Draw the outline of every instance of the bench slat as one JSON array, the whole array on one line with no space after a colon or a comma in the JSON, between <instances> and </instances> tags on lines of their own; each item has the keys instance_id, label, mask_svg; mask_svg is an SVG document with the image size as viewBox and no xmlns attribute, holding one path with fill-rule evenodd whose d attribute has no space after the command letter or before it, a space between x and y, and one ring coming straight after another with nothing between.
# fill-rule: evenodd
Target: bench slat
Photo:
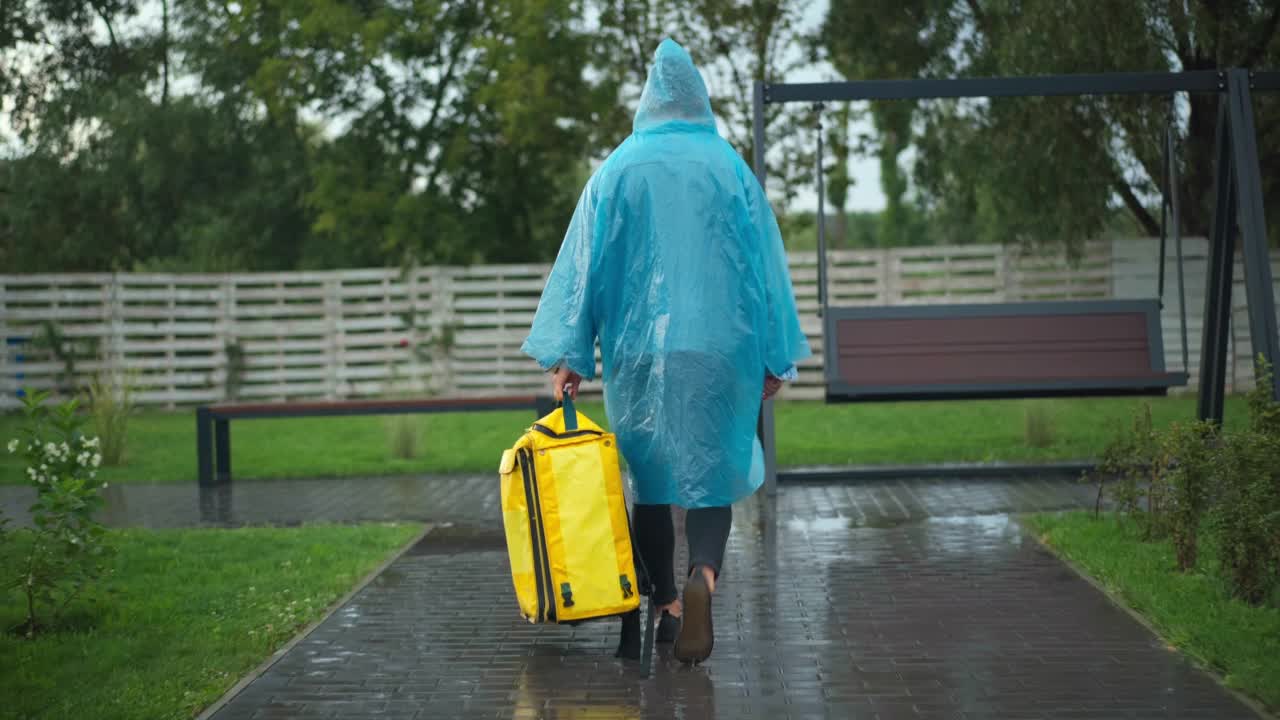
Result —
<instances>
[{"instance_id":1,"label":"bench slat","mask_svg":"<svg viewBox=\"0 0 1280 720\"><path fill-rule=\"evenodd\" d=\"M1110 300L987 304L832 308L826 318L827 332L835 335L830 351L829 399L904 399L946 397L995 397L1082 394L1158 393L1186 382L1186 374L1165 372L1159 306L1156 300Z\"/></svg>"}]
</instances>

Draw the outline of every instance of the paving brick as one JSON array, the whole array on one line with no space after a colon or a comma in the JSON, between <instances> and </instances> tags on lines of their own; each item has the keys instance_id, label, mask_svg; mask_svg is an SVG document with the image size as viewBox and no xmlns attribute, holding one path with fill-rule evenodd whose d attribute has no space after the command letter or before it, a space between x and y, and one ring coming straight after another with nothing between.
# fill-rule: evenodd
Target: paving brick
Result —
<instances>
[{"instance_id":1,"label":"paving brick","mask_svg":"<svg viewBox=\"0 0 1280 720\"><path fill-rule=\"evenodd\" d=\"M634 664L612 659L618 625L613 620L568 628L531 626L517 616L496 518L439 531L391 567L387 581L372 584L262 677L271 693L244 691L216 719L247 718L274 706L298 709L298 717L357 717L360 710L381 710L389 717L472 718L882 718L894 720L929 718L1251 718L1255 715L1040 548L1010 516L980 514L984 508L1074 507L1092 500L1074 484L938 483L923 481L865 487L785 486L775 499L755 498L737 511L721 589L715 599L717 647L710 663L686 669L660 647L653 678L640 680ZM307 677L318 663L331 659L322 677Z\"/></svg>"}]
</instances>

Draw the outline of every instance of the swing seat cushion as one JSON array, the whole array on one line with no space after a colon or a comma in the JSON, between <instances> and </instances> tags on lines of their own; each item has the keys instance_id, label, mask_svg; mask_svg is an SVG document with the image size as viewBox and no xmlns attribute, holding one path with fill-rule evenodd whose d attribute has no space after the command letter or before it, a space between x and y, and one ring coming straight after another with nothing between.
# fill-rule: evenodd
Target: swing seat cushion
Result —
<instances>
[{"instance_id":1,"label":"swing seat cushion","mask_svg":"<svg viewBox=\"0 0 1280 720\"><path fill-rule=\"evenodd\" d=\"M1166 372L1158 300L1106 300L988 304L829 308L826 315L827 398L834 401L941 399L1146 394L1163 394L1171 387L1187 384L1186 372Z\"/></svg>"}]
</instances>

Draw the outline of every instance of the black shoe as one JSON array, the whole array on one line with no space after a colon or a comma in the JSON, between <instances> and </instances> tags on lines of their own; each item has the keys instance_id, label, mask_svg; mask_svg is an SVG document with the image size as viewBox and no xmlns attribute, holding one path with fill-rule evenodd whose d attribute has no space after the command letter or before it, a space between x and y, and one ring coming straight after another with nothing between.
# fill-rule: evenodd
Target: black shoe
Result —
<instances>
[{"instance_id":1,"label":"black shoe","mask_svg":"<svg viewBox=\"0 0 1280 720\"><path fill-rule=\"evenodd\" d=\"M681 622L679 618L675 617L664 611L658 626L656 634L656 642L660 644L668 644L673 643L676 639L680 629Z\"/></svg>"},{"instance_id":2,"label":"black shoe","mask_svg":"<svg viewBox=\"0 0 1280 720\"><path fill-rule=\"evenodd\" d=\"M641 627L641 614L639 608L622 616L622 625L619 645L614 657L622 659L639 660L641 655L642 632Z\"/></svg>"},{"instance_id":3,"label":"black shoe","mask_svg":"<svg viewBox=\"0 0 1280 720\"><path fill-rule=\"evenodd\" d=\"M682 619L680 630L675 642L674 654L677 659L687 664L696 664L705 661L711 654L714 643L712 612L712 593L702 572L698 568L685 585Z\"/></svg>"}]
</instances>

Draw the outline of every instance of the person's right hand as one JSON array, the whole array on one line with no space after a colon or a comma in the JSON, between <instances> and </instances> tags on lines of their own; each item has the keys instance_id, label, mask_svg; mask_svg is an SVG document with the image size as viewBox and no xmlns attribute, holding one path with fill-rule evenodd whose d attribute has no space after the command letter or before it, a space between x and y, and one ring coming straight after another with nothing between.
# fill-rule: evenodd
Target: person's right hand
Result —
<instances>
[{"instance_id":1,"label":"person's right hand","mask_svg":"<svg viewBox=\"0 0 1280 720\"><path fill-rule=\"evenodd\" d=\"M763 399L767 400L772 398L781 388L783 384L783 381L770 375L766 375L764 384Z\"/></svg>"},{"instance_id":2,"label":"person's right hand","mask_svg":"<svg viewBox=\"0 0 1280 720\"><path fill-rule=\"evenodd\" d=\"M575 372L567 368L562 367L555 372L552 379L553 389L553 396L557 402L562 402L566 388L571 399L576 400L579 386L582 380L581 376Z\"/></svg>"}]
</instances>

